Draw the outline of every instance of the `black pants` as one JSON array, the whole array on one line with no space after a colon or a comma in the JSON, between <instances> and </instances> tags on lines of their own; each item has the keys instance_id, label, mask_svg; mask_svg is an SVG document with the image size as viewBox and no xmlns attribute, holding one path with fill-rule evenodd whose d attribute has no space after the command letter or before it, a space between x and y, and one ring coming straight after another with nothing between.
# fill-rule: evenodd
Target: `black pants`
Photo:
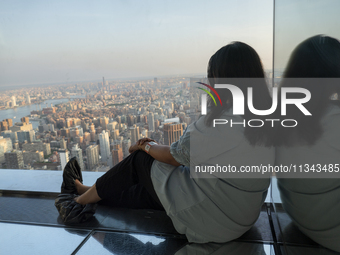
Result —
<instances>
[{"instance_id":1,"label":"black pants","mask_svg":"<svg viewBox=\"0 0 340 255\"><path fill-rule=\"evenodd\" d=\"M117 207L121 207L135 209L147 209L164 210L164 209L156 193L155 192L151 178L151 167L154 160L152 157L145 152L141 151L136 151L109 170L104 175L97 179L96 184L97 193L102 200L100 203L101 204Z\"/></svg>"}]
</instances>

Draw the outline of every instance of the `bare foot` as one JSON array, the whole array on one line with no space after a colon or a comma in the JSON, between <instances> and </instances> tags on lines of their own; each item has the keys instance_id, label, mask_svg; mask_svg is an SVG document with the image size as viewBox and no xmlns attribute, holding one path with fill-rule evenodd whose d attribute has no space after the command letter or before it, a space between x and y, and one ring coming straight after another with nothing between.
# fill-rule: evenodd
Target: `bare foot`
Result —
<instances>
[{"instance_id":1,"label":"bare foot","mask_svg":"<svg viewBox=\"0 0 340 255\"><path fill-rule=\"evenodd\" d=\"M91 187L88 188L86 192L79 196L74 199L76 202L83 205L91 203L96 203L101 200L101 199L98 194L96 188L96 184L95 184ZM88 186L82 185L86 187Z\"/></svg>"},{"instance_id":2,"label":"bare foot","mask_svg":"<svg viewBox=\"0 0 340 255\"><path fill-rule=\"evenodd\" d=\"M87 191L90 187L90 186L83 185L77 178L74 182L78 194L81 195Z\"/></svg>"},{"instance_id":3,"label":"bare foot","mask_svg":"<svg viewBox=\"0 0 340 255\"><path fill-rule=\"evenodd\" d=\"M80 193L81 189L81 185L82 185L80 181L77 179L74 181L75 186L77 190L77 193L80 194L82 193Z\"/></svg>"},{"instance_id":4,"label":"bare foot","mask_svg":"<svg viewBox=\"0 0 340 255\"><path fill-rule=\"evenodd\" d=\"M77 202L78 198L79 197L75 197L74 200L74 201L78 203L78 200Z\"/></svg>"}]
</instances>

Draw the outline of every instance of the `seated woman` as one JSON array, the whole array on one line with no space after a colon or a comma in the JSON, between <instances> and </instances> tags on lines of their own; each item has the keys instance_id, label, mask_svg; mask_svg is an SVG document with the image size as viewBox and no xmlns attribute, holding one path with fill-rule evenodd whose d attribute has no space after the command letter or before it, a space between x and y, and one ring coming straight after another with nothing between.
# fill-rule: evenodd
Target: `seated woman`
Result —
<instances>
[{"instance_id":1,"label":"seated woman","mask_svg":"<svg viewBox=\"0 0 340 255\"><path fill-rule=\"evenodd\" d=\"M328 79L332 78L340 78L340 41L327 36L318 35L304 41L296 47L291 56L285 72L281 87L300 87L308 89L311 94L311 99L304 105L312 115L308 116L301 114L300 110L296 108L287 109L287 119L294 119L298 121L298 125L293 128L280 128L276 136L277 151L276 158L277 165L288 165L292 164L297 166L297 173L292 175L278 174L278 185L284 209L301 231L316 242L330 249L340 252L340 205L339 201L340 195L339 163L340 155L340 107L339 100L334 100L340 91L339 79Z\"/></svg>"},{"instance_id":2,"label":"seated woman","mask_svg":"<svg viewBox=\"0 0 340 255\"><path fill-rule=\"evenodd\" d=\"M248 178L232 178L227 174L222 176L212 175L208 178L190 178L190 164L194 163L201 165L217 162L225 165L232 164L239 169L241 165L251 165L254 161L274 164L274 148L270 146L270 138L266 128L252 128L248 126L238 125L231 127L227 125L221 125L213 128L212 121L217 118L233 120L235 124L254 117L247 109L244 116L233 115L232 109L233 101L232 94L225 89L219 92L224 106L210 104L210 111L188 127L178 141L169 146L152 143L150 138L142 139L130 147L130 155L98 179L92 187L87 187L76 181L77 191L81 195L75 199L80 204L94 203L101 200L107 204L119 207L156 209L165 210L179 233L185 234L190 242L202 243L211 242L226 242L239 237L252 227L259 215L266 196L268 187L270 182L269 178L252 179ZM271 100L265 80L265 76L260 59L255 50L246 44L239 42L234 42L221 48L211 57L208 67L208 77L213 87L217 78L257 78L254 99L258 108L267 109L271 104ZM190 153L190 135L205 142L201 146L202 150L196 150ZM207 150L217 144L217 153L207 156ZM247 88L246 84L240 84L240 89L245 92Z\"/></svg>"}]
</instances>

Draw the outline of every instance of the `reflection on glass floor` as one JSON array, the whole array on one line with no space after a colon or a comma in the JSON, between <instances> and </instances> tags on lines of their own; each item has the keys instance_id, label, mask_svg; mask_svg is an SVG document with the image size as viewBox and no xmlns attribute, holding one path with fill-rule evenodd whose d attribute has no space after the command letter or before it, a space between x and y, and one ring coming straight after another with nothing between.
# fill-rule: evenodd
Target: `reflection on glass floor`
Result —
<instances>
[{"instance_id":1,"label":"reflection on glass floor","mask_svg":"<svg viewBox=\"0 0 340 255\"><path fill-rule=\"evenodd\" d=\"M266 207L264 206L259 219L253 228L235 242L224 244L209 244L203 245L189 244L184 236L177 233L173 227L171 221L164 212L145 210L130 210L119 208L111 208L103 206L99 206L94 218L88 222L74 226L66 226L60 221L57 211L54 206L54 198L26 196L4 196L0 197L0 225L2 236L0 240L1 254L133 254L212 254L227 254L252 254L274 254L273 240Z\"/></svg>"},{"instance_id":2,"label":"reflection on glass floor","mask_svg":"<svg viewBox=\"0 0 340 255\"><path fill-rule=\"evenodd\" d=\"M3 194L0 198L0 227L1 231L0 246L0 254L142 254L243 254L327 254L338 254L321 247L301 233L291 222L290 218L282 211L278 210L280 205L276 205L276 214L269 202L263 206L259 219L251 229L237 240L224 244L189 244L184 236L177 233L173 227L171 221L164 212L145 210L132 210L99 206L94 218L87 222L73 226L66 226L62 223L54 206L54 198L50 197L19 196L7 196ZM277 226L279 217L281 226Z\"/></svg>"},{"instance_id":3,"label":"reflection on glass floor","mask_svg":"<svg viewBox=\"0 0 340 255\"><path fill-rule=\"evenodd\" d=\"M65 228L9 223L0 223L2 234L0 240L1 254L11 255L12 254L73 254L110 254L133 255L174 254L178 255L191 254L228 254L232 255L247 254L269 255L274 253L273 245L269 244L238 242L232 242L224 244L188 244L186 240L173 237L164 237L142 234L120 233L115 232L93 231L70 228Z\"/></svg>"}]
</instances>

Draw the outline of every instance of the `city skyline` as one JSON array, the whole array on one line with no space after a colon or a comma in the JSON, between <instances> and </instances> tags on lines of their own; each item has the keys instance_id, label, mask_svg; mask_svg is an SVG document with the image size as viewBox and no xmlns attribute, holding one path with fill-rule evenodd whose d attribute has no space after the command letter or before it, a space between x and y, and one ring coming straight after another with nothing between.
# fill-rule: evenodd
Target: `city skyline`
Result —
<instances>
[{"instance_id":1,"label":"city skyline","mask_svg":"<svg viewBox=\"0 0 340 255\"><path fill-rule=\"evenodd\" d=\"M0 167L28 169L62 170L71 157L77 157L82 170L93 171L106 171L129 155L129 147L141 138L150 137L162 144L172 142L182 134L185 127L197 117L197 113L190 111L188 78L181 77L161 78L140 81L118 82L112 82L103 78L101 82L54 86L37 88L33 87L13 91L0 96ZM180 129L170 130L163 134L162 125L167 122L175 122ZM15 111L19 115L7 117L6 111ZM54 101L62 103L43 106L47 102ZM71 100L60 101L69 97L71 93L75 97ZM12 166L9 159L15 159L16 164ZM40 105L36 110L31 104ZM35 124L38 120L40 125ZM21 114L21 109L25 110Z\"/></svg>"}]
</instances>

